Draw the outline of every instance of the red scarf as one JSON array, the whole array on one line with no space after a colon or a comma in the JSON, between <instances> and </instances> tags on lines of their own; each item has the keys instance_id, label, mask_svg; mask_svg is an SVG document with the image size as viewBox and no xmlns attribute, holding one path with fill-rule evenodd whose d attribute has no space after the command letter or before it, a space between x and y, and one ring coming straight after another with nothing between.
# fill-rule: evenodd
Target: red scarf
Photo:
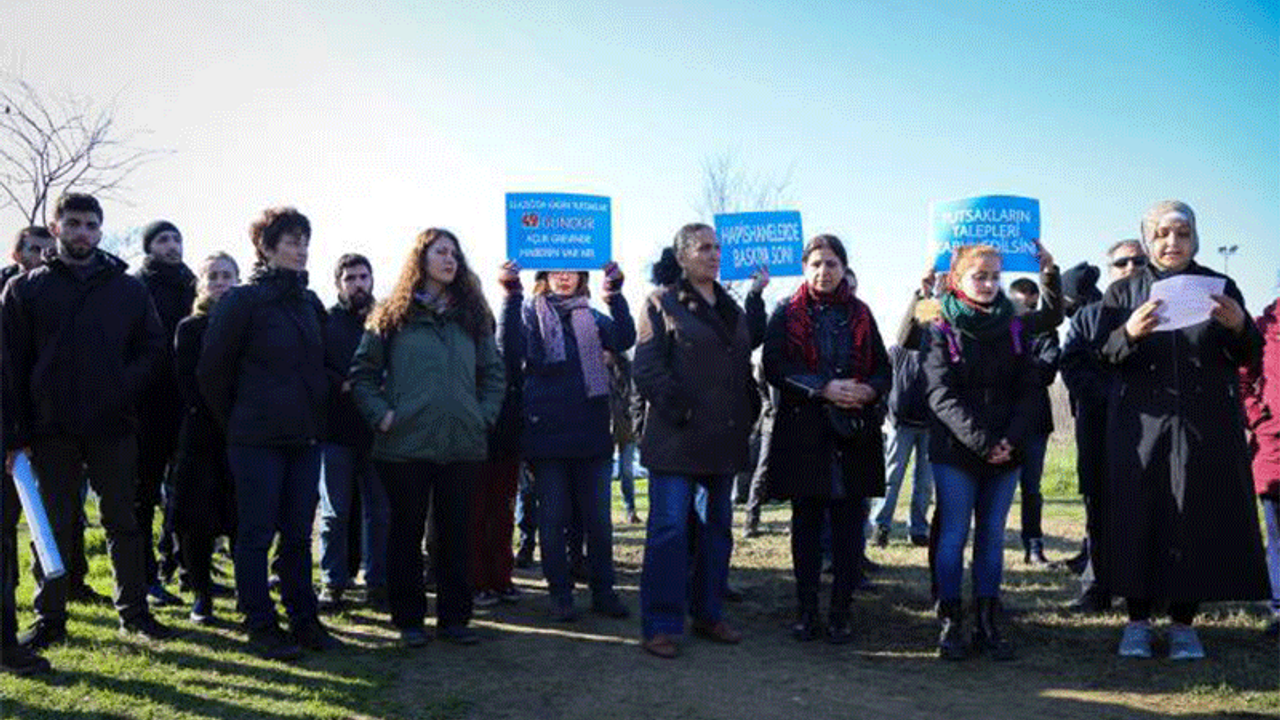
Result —
<instances>
[{"instance_id":1,"label":"red scarf","mask_svg":"<svg viewBox=\"0 0 1280 720\"><path fill-rule=\"evenodd\" d=\"M853 339L851 350L851 367L854 379L864 381L873 373L875 361L871 345L872 318L869 308L852 293L847 282L842 281L839 287L831 294L820 294L812 291L807 283L803 283L787 303L785 323L789 354L793 357L801 357L810 371L818 371L818 346L814 338L815 325L813 311L818 304L843 306L848 314L849 326Z\"/></svg>"}]
</instances>

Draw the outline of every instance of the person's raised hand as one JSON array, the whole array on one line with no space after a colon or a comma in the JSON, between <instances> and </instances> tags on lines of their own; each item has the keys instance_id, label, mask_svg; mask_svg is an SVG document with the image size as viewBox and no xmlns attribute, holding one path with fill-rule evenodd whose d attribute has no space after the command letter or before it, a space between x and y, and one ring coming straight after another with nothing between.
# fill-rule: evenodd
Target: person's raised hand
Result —
<instances>
[{"instance_id":1,"label":"person's raised hand","mask_svg":"<svg viewBox=\"0 0 1280 720\"><path fill-rule=\"evenodd\" d=\"M610 261L603 266L603 295L607 297L621 291L625 278L625 276L620 267L616 262Z\"/></svg>"},{"instance_id":2,"label":"person's raised hand","mask_svg":"<svg viewBox=\"0 0 1280 720\"><path fill-rule=\"evenodd\" d=\"M750 293L755 294L762 293L768 285L770 281L770 273L767 265L758 265L751 276L752 283L750 289Z\"/></svg>"},{"instance_id":3,"label":"person's raised hand","mask_svg":"<svg viewBox=\"0 0 1280 720\"><path fill-rule=\"evenodd\" d=\"M1052 255L1043 245L1038 238L1035 242L1037 250L1037 256L1039 263L1040 272L1044 272L1055 263Z\"/></svg>"},{"instance_id":4,"label":"person's raised hand","mask_svg":"<svg viewBox=\"0 0 1280 720\"><path fill-rule=\"evenodd\" d=\"M522 289L519 275L520 269L519 263L513 260L508 260L501 265L498 281L509 295L519 293Z\"/></svg>"}]
</instances>

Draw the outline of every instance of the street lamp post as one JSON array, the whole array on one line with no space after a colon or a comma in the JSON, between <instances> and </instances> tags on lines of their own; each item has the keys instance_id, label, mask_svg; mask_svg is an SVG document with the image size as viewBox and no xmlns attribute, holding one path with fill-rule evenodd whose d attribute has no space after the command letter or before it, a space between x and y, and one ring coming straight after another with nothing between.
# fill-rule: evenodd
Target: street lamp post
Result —
<instances>
[{"instance_id":1,"label":"street lamp post","mask_svg":"<svg viewBox=\"0 0 1280 720\"><path fill-rule=\"evenodd\" d=\"M1219 246L1217 250L1223 257L1224 267L1223 274L1229 274L1228 265L1229 267L1229 258L1237 252L1239 247L1238 245L1233 245L1227 246Z\"/></svg>"}]
</instances>

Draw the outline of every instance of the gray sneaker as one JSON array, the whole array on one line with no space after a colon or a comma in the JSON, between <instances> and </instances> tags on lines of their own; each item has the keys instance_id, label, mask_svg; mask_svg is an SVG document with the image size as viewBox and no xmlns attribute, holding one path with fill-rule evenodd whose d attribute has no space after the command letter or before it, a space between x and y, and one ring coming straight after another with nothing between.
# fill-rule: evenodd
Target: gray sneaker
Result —
<instances>
[{"instance_id":1,"label":"gray sneaker","mask_svg":"<svg viewBox=\"0 0 1280 720\"><path fill-rule=\"evenodd\" d=\"M1205 658L1205 652L1197 633L1194 627L1178 623L1172 623L1168 631L1169 655L1169 660L1196 660Z\"/></svg>"},{"instance_id":2,"label":"gray sneaker","mask_svg":"<svg viewBox=\"0 0 1280 720\"><path fill-rule=\"evenodd\" d=\"M1154 631L1149 622L1128 622L1124 629L1118 652L1119 656L1133 658L1149 658L1153 657L1152 643L1154 638Z\"/></svg>"}]
</instances>

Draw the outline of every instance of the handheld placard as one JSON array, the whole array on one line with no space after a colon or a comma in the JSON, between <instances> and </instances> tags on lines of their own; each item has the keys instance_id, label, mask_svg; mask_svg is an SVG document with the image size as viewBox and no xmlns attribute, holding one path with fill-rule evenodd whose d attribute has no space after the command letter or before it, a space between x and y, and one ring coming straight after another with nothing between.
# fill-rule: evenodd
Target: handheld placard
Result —
<instances>
[{"instance_id":1,"label":"handheld placard","mask_svg":"<svg viewBox=\"0 0 1280 720\"><path fill-rule=\"evenodd\" d=\"M65 570L44 505L39 492L38 485L26 453L19 453L15 458L13 470L13 478L26 519L30 533L45 579L55 579L64 575Z\"/></svg>"}]
</instances>

